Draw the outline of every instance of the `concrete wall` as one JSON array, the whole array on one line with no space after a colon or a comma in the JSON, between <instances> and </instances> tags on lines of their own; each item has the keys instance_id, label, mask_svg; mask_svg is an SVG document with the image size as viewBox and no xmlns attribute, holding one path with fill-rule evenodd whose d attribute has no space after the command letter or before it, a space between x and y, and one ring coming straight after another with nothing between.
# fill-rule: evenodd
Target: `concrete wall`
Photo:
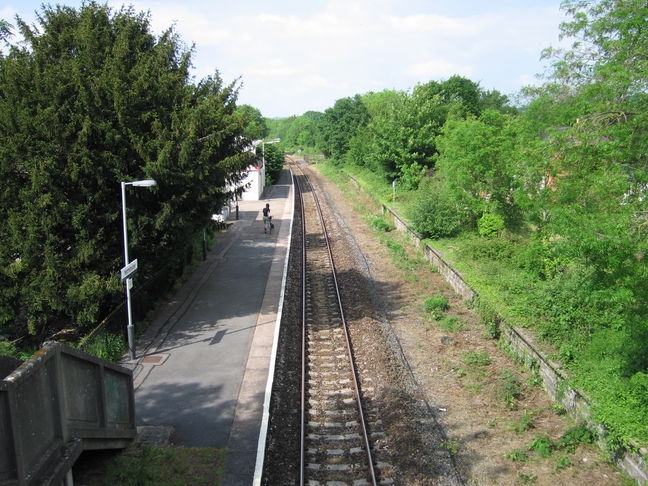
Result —
<instances>
[{"instance_id":1,"label":"concrete wall","mask_svg":"<svg viewBox=\"0 0 648 486\"><path fill-rule=\"evenodd\" d=\"M50 342L0 382L0 486L12 485L55 484L63 479L83 449L123 448L136 436L133 386L131 371L59 343Z\"/></svg>"},{"instance_id":2,"label":"concrete wall","mask_svg":"<svg viewBox=\"0 0 648 486\"><path fill-rule=\"evenodd\" d=\"M605 447L606 428L592 421L591 416L590 405L586 398L576 390L568 386L557 365L546 358L534 343L534 337L527 330L515 328L500 319L502 338L507 346L517 357L542 378L543 387L554 400L561 403L570 414L578 421L585 421L594 430L598 431L601 446ZM392 209L380 203L383 213L388 215L398 230L406 233L416 246L422 250L427 260L436 267L457 293L467 300L478 298L477 292L468 285L460 274L443 259L439 252L428 245L422 243L422 238L413 231ZM644 456L648 455L648 450L639 450L640 454L628 452L621 454L617 459L617 465L641 484L648 484L648 469ZM355 179L351 178L356 187L362 189L360 185Z\"/></svg>"}]
</instances>

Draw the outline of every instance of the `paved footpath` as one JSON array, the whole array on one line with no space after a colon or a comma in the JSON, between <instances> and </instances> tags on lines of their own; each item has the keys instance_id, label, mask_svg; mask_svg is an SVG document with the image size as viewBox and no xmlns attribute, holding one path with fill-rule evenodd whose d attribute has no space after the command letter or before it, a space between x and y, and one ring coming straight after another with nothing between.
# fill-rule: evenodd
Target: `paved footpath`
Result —
<instances>
[{"instance_id":1,"label":"paved footpath","mask_svg":"<svg viewBox=\"0 0 648 486\"><path fill-rule=\"evenodd\" d=\"M137 361L134 372L136 412L138 425L167 425L175 428L174 442L183 446L225 448L229 450L223 481L223 486L252 484L267 381L282 287L292 215L292 188L289 171L284 171L278 184L267 188L261 201L239 201L239 219L218 237L215 247L188 280L156 318L147 332L137 343ZM269 202L275 228L273 234L264 234L261 209Z\"/></svg>"}]
</instances>

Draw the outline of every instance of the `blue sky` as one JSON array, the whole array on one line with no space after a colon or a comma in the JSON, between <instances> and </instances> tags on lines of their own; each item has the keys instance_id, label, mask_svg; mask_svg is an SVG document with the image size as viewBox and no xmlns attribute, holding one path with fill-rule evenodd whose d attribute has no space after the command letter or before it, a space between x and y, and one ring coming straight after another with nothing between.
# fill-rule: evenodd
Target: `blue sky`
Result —
<instances>
[{"instance_id":1,"label":"blue sky","mask_svg":"<svg viewBox=\"0 0 648 486\"><path fill-rule=\"evenodd\" d=\"M545 63L540 61L541 49L558 45L559 24L565 18L559 8L560 0L454 0L276 0L272 2L252 0L195 0L190 3L170 0L140 0L127 3L142 11L150 11L153 30L159 33L173 24L186 45L195 44L193 76L198 80L218 70L226 83L238 79L242 83L239 101L256 107L267 117L299 115L309 110L323 111L341 97L386 89L407 90L431 80L444 80L456 73L479 82L484 89L497 89L506 94L514 94L524 85L538 83L534 75L543 72ZM28 0L1 0L0 17L12 23L16 13L31 24L43 1ZM82 2L74 0L50 1L78 8ZM118 9L124 2L109 0L108 4Z\"/></svg>"}]
</instances>

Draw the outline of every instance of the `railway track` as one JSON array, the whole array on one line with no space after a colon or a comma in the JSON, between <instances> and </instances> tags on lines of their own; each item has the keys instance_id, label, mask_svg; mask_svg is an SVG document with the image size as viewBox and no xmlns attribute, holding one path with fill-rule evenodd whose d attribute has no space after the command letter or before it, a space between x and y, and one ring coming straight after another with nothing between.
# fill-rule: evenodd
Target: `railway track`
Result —
<instances>
[{"instance_id":1,"label":"railway track","mask_svg":"<svg viewBox=\"0 0 648 486\"><path fill-rule=\"evenodd\" d=\"M390 468L384 464L376 464L372 450L371 427L374 434L379 434L380 421L375 419L375 412L369 413L373 418L370 422L363 403L363 392L371 393L370 385L361 390L353 355L353 349L340 295L333 256L320 203L307 175L298 164L293 163L294 180L301 212L302 232L302 323L303 327L302 362L300 485L365 485L394 484L385 474Z\"/></svg>"}]
</instances>

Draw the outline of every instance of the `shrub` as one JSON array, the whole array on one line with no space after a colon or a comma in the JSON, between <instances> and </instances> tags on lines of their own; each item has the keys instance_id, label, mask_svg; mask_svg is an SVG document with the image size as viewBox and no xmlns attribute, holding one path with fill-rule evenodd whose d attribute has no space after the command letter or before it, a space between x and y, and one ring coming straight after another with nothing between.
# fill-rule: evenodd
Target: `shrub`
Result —
<instances>
[{"instance_id":1,"label":"shrub","mask_svg":"<svg viewBox=\"0 0 648 486\"><path fill-rule=\"evenodd\" d=\"M560 253L560 248L557 243L546 238L535 238L525 243L513 257L513 261L516 266L527 271L533 275L543 280L552 278L556 276L566 269L569 263L568 259Z\"/></svg>"},{"instance_id":2,"label":"shrub","mask_svg":"<svg viewBox=\"0 0 648 486\"><path fill-rule=\"evenodd\" d=\"M496 213L486 213L478 220L477 225L479 234L484 237L491 238L497 236L502 230L503 232L505 226L503 217Z\"/></svg>"},{"instance_id":3,"label":"shrub","mask_svg":"<svg viewBox=\"0 0 648 486\"><path fill-rule=\"evenodd\" d=\"M634 374L630 379L630 385L631 389L635 395L639 398L640 402L648 406L648 374L640 371Z\"/></svg>"},{"instance_id":4,"label":"shrub","mask_svg":"<svg viewBox=\"0 0 648 486\"><path fill-rule=\"evenodd\" d=\"M598 279L597 269L583 265L572 265L569 269L547 282L538 296L539 301L538 310L540 319L539 324L539 334L561 347L561 356L568 361L579 353L580 346L591 339L596 330L615 329L625 329L628 324L628 314L633 307L635 298L631 291L623 286L607 286Z\"/></svg>"},{"instance_id":5,"label":"shrub","mask_svg":"<svg viewBox=\"0 0 648 486\"><path fill-rule=\"evenodd\" d=\"M416 194L416 198L410 215L414 229L424 237L434 239L454 236L458 234L460 230L468 225L469 219L469 213L464 209L458 206L439 182L422 183Z\"/></svg>"},{"instance_id":6,"label":"shrub","mask_svg":"<svg viewBox=\"0 0 648 486\"><path fill-rule=\"evenodd\" d=\"M424 305L426 313L432 313L436 311L442 311L442 312L446 311L449 307L448 299L443 296L429 296L425 301Z\"/></svg>"},{"instance_id":7,"label":"shrub","mask_svg":"<svg viewBox=\"0 0 648 486\"><path fill-rule=\"evenodd\" d=\"M119 361L119 360L126 350L127 347L123 337L116 334L105 333L96 337L86 345L84 346L83 350L88 353L103 359L109 360L115 362Z\"/></svg>"},{"instance_id":8,"label":"shrub","mask_svg":"<svg viewBox=\"0 0 648 486\"><path fill-rule=\"evenodd\" d=\"M480 261L490 261L507 262L512 259L517 250L517 246L515 242L505 239L488 239L475 237L465 240L459 252L460 256L470 259Z\"/></svg>"},{"instance_id":9,"label":"shrub","mask_svg":"<svg viewBox=\"0 0 648 486\"><path fill-rule=\"evenodd\" d=\"M387 222L381 217L376 216L371 219L370 224L373 228L379 231L384 232L389 232L395 229L394 225Z\"/></svg>"},{"instance_id":10,"label":"shrub","mask_svg":"<svg viewBox=\"0 0 648 486\"><path fill-rule=\"evenodd\" d=\"M543 458L550 457L554 448L554 445L552 441L547 435L539 434L535 438L528 447L528 450L535 452L539 456Z\"/></svg>"},{"instance_id":11,"label":"shrub","mask_svg":"<svg viewBox=\"0 0 648 486\"><path fill-rule=\"evenodd\" d=\"M405 164L400 167L400 176L399 180L402 186L407 190L416 190L424 176L428 168L417 162L414 162L409 164Z\"/></svg>"},{"instance_id":12,"label":"shrub","mask_svg":"<svg viewBox=\"0 0 648 486\"><path fill-rule=\"evenodd\" d=\"M463 359L464 363L468 365L481 366L479 367L486 366L491 364L491 359L486 351L476 351L472 352L468 352L464 354Z\"/></svg>"},{"instance_id":13,"label":"shrub","mask_svg":"<svg viewBox=\"0 0 648 486\"><path fill-rule=\"evenodd\" d=\"M590 444L594 442L596 438L594 433L583 424L568 429L555 443L556 448L570 453L574 453L579 445L584 444Z\"/></svg>"}]
</instances>

